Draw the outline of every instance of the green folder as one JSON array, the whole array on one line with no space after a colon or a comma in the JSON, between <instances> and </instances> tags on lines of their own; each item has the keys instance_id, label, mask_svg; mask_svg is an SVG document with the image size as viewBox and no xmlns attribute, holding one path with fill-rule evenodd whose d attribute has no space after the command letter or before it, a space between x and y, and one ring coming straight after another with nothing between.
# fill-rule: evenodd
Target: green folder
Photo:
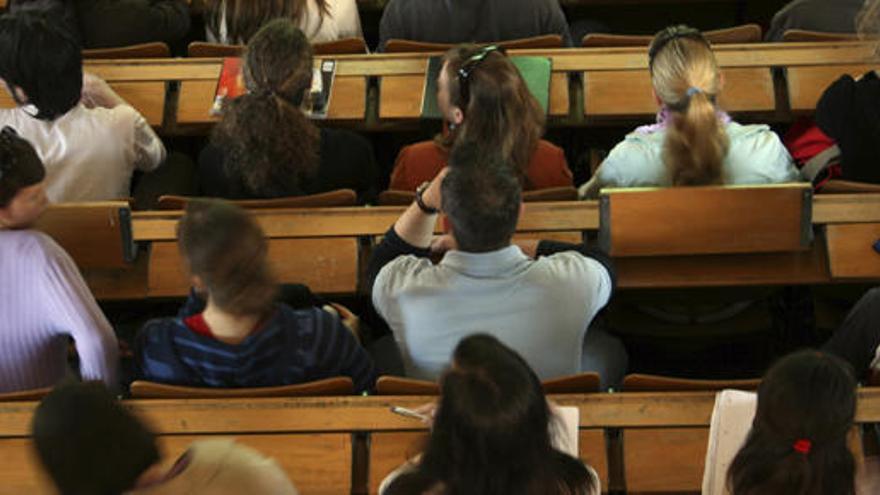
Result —
<instances>
[{"instance_id":1,"label":"green folder","mask_svg":"<svg viewBox=\"0 0 880 495\"><path fill-rule=\"evenodd\" d=\"M529 90L539 103L546 115L549 105L550 78L551 72L551 61L548 57L526 56L514 56L509 59L517 67ZM425 119L442 119L437 102L437 80L442 64L442 57L436 56L430 58L424 86L421 117Z\"/></svg>"}]
</instances>

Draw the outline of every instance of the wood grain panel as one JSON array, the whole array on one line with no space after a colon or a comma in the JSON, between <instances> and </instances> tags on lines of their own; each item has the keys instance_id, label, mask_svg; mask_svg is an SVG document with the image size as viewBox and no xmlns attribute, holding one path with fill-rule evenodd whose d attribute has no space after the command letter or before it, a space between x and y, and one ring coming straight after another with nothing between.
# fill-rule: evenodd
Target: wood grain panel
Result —
<instances>
[{"instance_id":1,"label":"wood grain panel","mask_svg":"<svg viewBox=\"0 0 880 495\"><path fill-rule=\"evenodd\" d=\"M880 242L880 223L867 223L865 224L844 224L828 225L826 233L830 271L833 278L856 279L880 279L880 253L873 248L874 244Z\"/></svg>"},{"instance_id":2,"label":"wood grain panel","mask_svg":"<svg viewBox=\"0 0 880 495\"><path fill-rule=\"evenodd\" d=\"M125 258L124 232L131 228L130 220L122 217L120 212L130 210L127 202L85 202L51 205L39 219L35 228L44 232L50 236L67 251L80 269L89 269L124 268L129 266Z\"/></svg>"},{"instance_id":3,"label":"wood grain panel","mask_svg":"<svg viewBox=\"0 0 880 495\"><path fill-rule=\"evenodd\" d=\"M163 120L166 92L166 86L164 81L131 82L109 81L110 86L128 103L137 110L147 121L151 126L158 127L163 124ZM17 105L7 91L3 90L0 93L0 108L13 108Z\"/></svg>"},{"instance_id":4,"label":"wood grain panel","mask_svg":"<svg viewBox=\"0 0 880 495\"><path fill-rule=\"evenodd\" d=\"M321 293L352 293L357 289L358 274L357 270L358 264L357 244L355 239L272 239L269 243L269 259L277 279L282 283L300 283L308 285L313 291ZM148 290L150 297L184 296L188 293L190 285L182 268L182 264L176 243L172 242L153 243L151 250L148 279Z\"/></svg>"},{"instance_id":5,"label":"wood grain panel","mask_svg":"<svg viewBox=\"0 0 880 495\"><path fill-rule=\"evenodd\" d=\"M590 71L584 73L584 112L589 117L628 117L653 115L659 109L652 92L652 85L649 72L644 70ZM776 104L772 74L769 68L729 68L721 70L726 84L719 97L719 106L727 111L736 112L763 112L775 110Z\"/></svg>"},{"instance_id":6,"label":"wood grain panel","mask_svg":"<svg viewBox=\"0 0 880 495\"><path fill-rule=\"evenodd\" d=\"M626 485L628 493L662 492L668 493L695 492L701 491L705 455L708 442L708 428L690 428L686 429L640 429L626 430L623 435L624 439L624 462L626 477Z\"/></svg>"},{"instance_id":7,"label":"wood grain panel","mask_svg":"<svg viewBox=\"0 0 880 495\"><path fill-rule=\"evenodd\" d=\"M421 114L422 101L425 87L424 75L386 76L380 79L380 86L379 115L380 119L390 119L419 118Z\"/></svg>"},{"instance_id":8,"label":"wood grain panel","mask_svg":"<svg viewBox=\"0 0 880 495\"><path fill-rule=\"evenodd\" d=\"M857 64L859 65L837 65L794 67L788 68L786 72L790 107L792 111L801 112L813 112L819 100L825 89L841 76L848 74L856 78L867 72L876 69L875 65Z\"/></svg>"},{"instance_id":9,"label":"wood grain panel","mask_svg":"<svg viewBox=\"0 0 880 495\"><path fill-rule=\"evenodd\" d=\"M351 435L344 433L330 434L250 435L231 435L223 438L234 438L239 442L255 449L264 455L273 458L286 473L303 495L337 495L351 492ZM30 439L2 439L0 443L0 494L54 494L55 490L36 457ZM193 441L211 438L211 434L195 436L159 436L159 444L167 465L181 455Z\"/></svg>"},{"instance_id":10,"label":"wood grain panel","mask_svg":"<svg viewBox=\"0 0 880 495\"><path fill-rule=\"evenodd\" d=\"M603 190L600 205L603 224L599 235L613 257L782 252L802 250L806 247L803 243L804 228L809 224L810 188L803 183L765 187L695 187L687 188Z\"/></svg>"}]
</instances>

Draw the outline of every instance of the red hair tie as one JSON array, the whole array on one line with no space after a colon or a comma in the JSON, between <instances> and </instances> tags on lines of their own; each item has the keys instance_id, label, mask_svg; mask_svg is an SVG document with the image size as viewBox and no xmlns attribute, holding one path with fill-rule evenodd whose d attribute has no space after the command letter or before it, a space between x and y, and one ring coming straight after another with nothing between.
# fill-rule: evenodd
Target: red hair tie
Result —
<instances>
[{"instance_id":1,"label":"red hair tie","mask_svg":"<svg viewBox=\"0 0 880 495\"><path fill-rule=\"evenodd\" d=\"M793 447L795 451L805 455L810 453L812 445L810 440L806 439L799 439L794 442Z\"/></svg>"}]
</instances>

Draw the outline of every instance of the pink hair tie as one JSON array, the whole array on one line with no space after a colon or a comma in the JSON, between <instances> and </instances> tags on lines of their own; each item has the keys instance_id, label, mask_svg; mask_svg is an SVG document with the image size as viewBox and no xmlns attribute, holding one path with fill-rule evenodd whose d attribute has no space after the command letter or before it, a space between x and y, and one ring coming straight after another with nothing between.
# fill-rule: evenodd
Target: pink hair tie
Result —
<instances>
[{"instance_id":1,"label":"pink hair tie","mask_svg":"<svg viewBox=\"0 0 880 495\"><path fill-rule=\"evenodd\" d=\"M793 447L794 450L804 455L806 455L810 453L812 445L811 441L807 439L799 439L794 442Z\"/></svg>"}]
</instances>

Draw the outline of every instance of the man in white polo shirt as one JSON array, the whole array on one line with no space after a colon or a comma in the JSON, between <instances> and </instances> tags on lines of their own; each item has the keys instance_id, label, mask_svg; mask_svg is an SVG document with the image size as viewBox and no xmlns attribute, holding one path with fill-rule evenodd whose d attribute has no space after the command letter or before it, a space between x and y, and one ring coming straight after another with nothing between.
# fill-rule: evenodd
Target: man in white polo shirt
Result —
<instances>
[{"instance_id":1,"label":"man in white polo shirt","mask_svg":"<svg viewBox=\"0 0 880 495\"><path fill-rule=\"evenodd\" d=\"M591 320L608 301L613 289L613 273L609 258L584 246L547 241L514 243L510 242L522 209L521 188L511 165L486 155L475 146L461 145L453 152L449 166L430 183L419 188L416 201L403 213L375 250L368 269L374 306L391 328L402 355L407 376L435 380L449 362L452 351L462 337L479 332L491 334L523 355L542 379L577 373L583 369L584 340ZM435 240L433 232L441 206L452 232ZM603 379L612 381L625 371L625 352L624 357L606 368ZM434 266L429 258L430 254L444 254L442 261ZM602 335L596 345L608 344L612 338ZM617 357L622 353L618 342L611 342ZM592 348L588 337L586 347L601 354L601 349Z\"/></svg>"}]
</instances>

